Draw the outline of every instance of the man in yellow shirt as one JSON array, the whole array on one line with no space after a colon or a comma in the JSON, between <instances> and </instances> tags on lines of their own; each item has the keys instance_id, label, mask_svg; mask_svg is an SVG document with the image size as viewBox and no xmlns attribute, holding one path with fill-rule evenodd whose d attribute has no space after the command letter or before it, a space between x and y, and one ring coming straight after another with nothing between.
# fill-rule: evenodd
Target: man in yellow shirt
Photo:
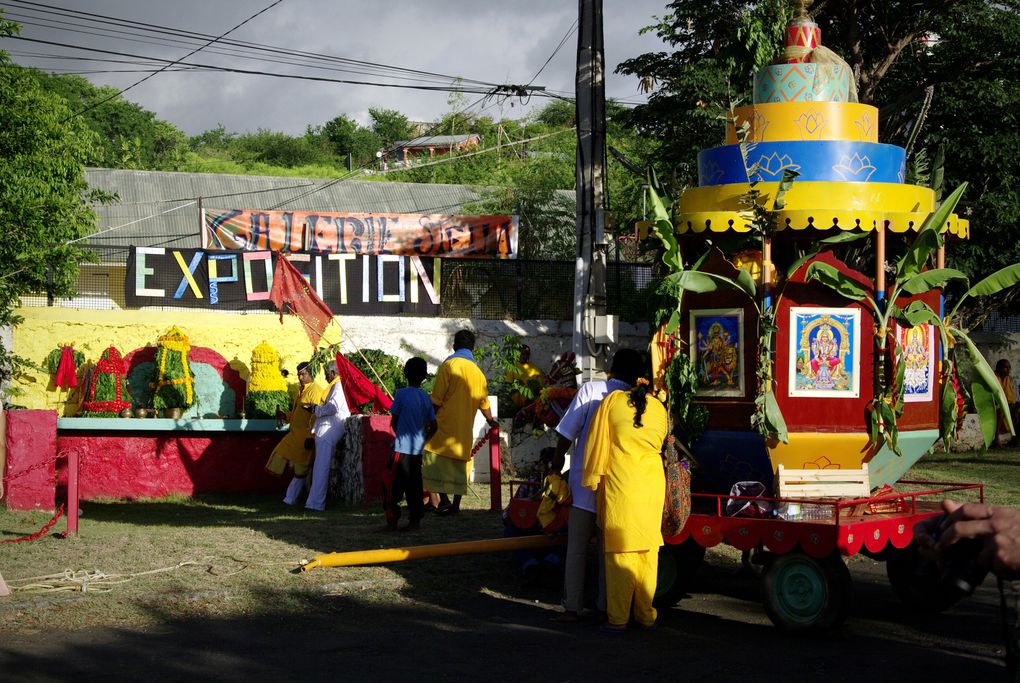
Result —
<instances>
[{"instance_id":1,"label":"man in yellow shirt","mask_svg":"<svg viewBox=\"0 0 1020 683\"><path fill-rule=\"evenodd\" d=\"M312 377L308 370L308 363L302 362L297 365L297 373L300 389L299 397L288 415L277 409L277 423L279 427L285 421L290 423L289 431L273 451L266 465L267 470L277 475L283 475L288 466L293 467L294 475L283 501L292 506L303 489L314 446L312 431L314 416L306 410L302 410L302 405L321 405L325 397L325 391Z\"/></svg>"},{"instance_id":2,"label":"man in yellow shirt","mask_svg":"<svg viewBox=\"0 0 1020 683\"><path fill-rule=\"evenodd\" d=\"M474 358L475 335L470 330L460 330L455 334L453 342L454 353L440 366L431 396L435 408L438 429L425 445L422 467L424 489L441 494L437 514L452 515L458 513L462 496L466 492L471 463L471 450L473 446L473 424L476 411L481 411L490 426L499 426L491 413L486 379ZM454 494L452 505L449 494Z\"/></svg>"}]
</instances>

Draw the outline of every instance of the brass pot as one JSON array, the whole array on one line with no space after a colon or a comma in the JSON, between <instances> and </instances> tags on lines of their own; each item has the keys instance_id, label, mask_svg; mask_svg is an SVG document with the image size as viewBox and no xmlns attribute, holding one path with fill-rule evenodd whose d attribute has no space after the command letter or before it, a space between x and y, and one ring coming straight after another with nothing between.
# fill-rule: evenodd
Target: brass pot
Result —
<instances>
[{"instance_id":1,"label":"brass pot","mask_svg":"<svg viewBox=\"0 0 1020 683\"><path fill-rule=\"evenodd\" d=\"M149 411L143 407L135 408L134 415L137 418L147 418L149 415Z\"/></svg>"},{"instance_id":2,"label":"brass pot","mask_svg":"<svg viewBox=\"0 0 1020 683\"><path fill-rule=\"evenodd\" d=\"M177 420L181 418L182 412L181 408L177 407L171 408L164 408L164 417L167 418Z\"/></svg>"},{"instance_id":3,"label":"brass pot","mask_svg":"<svg viewBox=\"0 0 1020 683\"><path fill-rule=\"evenodd\" d=\"M128 418L132 417L132 412L130 408L124 408L120 413L120 417L124 418Z\"/></svg>"}]
</instances>

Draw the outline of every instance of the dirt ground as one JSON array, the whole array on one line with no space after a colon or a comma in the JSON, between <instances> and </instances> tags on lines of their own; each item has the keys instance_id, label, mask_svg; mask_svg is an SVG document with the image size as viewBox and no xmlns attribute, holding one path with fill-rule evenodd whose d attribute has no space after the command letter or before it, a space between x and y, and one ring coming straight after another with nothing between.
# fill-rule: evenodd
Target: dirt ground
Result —
<instances>
[{"instance_id":1,"label":"dirt ground","mask_svg":"<svg viewBox=\"0 0 1020 683\"><path fill-rule=\"evenodd\" d=\"M396 564L394 577L383 581L352 580L345 570L323 569L336 573L336 581L309 591L300 607L273 608L273 595L265 596L265 608L248 616L232 618L167 618L154 628L99 628L4 636L0 644L0 681L220 680L267 681L332 678L337 680L520 681L670 680L755 681L992 681L1004 679L997 592L990 581L974 596L943 615L923 617L907 613L890 590L882 565L865 558L850 559L856 594L854 611L845 625L833 633L804 637L786 636L770 624L759 602L759 580L737 575L733 550L712 550L690 593L676 608L661 611L659 630L612 636L600 633L593 621L564 627L550 620L558 611L559 591L551 586L525 587L506 557L506 571L493 576L488 563L469 556ZM158 601L148 607L159 613Z\"/></svg>"}]
</instances>

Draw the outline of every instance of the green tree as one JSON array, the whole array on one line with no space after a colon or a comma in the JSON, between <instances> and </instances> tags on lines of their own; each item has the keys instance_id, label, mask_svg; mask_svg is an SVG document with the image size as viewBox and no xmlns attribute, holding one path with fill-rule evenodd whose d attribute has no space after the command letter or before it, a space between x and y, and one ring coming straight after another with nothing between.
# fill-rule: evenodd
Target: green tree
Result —
<instances>
[{"instance_id":1,"label":"green tree","mask_svg":"<svg viewBox=\"0 0 1020 683\"><path fill-rule=\"evenodd\" d=\"M89 201L102 198L90 189L85 180L85 166L96 152L97 137L82 118L73 116L64 99L44 90L32 73L10 63L5 54L0 53L0 157L5 160L0 166L0 307L0 326L15 326L22 320L15 312L23 295L40 292L64 297L73 291L81 251L66 243L87 235L95 229L98 219ZM0 386L4 386L26 362L12 355L10 349L0 348ZM0 36L11 36L17 31L17 25L0 19ZM6 402L9 392L0 388L0 397Z\"/></svg>"},{"instance_id":2,"label":"green tree","mask_svg":"<svg viewBox=\"0 0 1020 683\"><path fill-rule=\"evenodd\" d=\"M369 108L369 112L372 122L371 130L379 137L385 146L390 146L396 141L406 140L410 138L410 123L407 116L396 110L387 109Z\"/></svg>"},{"instance_id":3,"label":"green tree","mask_svg":"<svg viewBox=\"0 0 1020 683\"><path fill-rule=\"evenodd\" d=\"M93 166L155 170L179 170L184 162L188 146L188 138L184 133L168 122L156 118L155 114L117 95L108 101L102 102L118 91L113 87L94 85L82 77L46 73L35 69L27 70L46 91L62 97L73 111L78 112L88 127L98 134L98 143L94 147L88 164Z\"/></svg>"},{"instance_id":4,"label":"green tree","mask_svg":"<svg viewBox=\"0 0 1020 683\"><path fill-rule=\"evenodd\" d=\"M375 159L375 154L383 148L382 140L374 131L364 128L355 120L348 115L342 114L328 121L322 126L322 134L329 142L334 153L343 156L352 155L355 167L371 164Z\"/></svg>"}]
</instances>

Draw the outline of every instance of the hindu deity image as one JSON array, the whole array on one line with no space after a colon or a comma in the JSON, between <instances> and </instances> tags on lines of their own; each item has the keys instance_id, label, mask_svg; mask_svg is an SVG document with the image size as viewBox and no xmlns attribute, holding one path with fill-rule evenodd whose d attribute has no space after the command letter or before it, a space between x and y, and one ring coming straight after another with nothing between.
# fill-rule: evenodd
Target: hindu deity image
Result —
<instances>
[{"instance_id":1,"label":"hindu deity image","mask_svg":"<svg viewBox=\"0 0 1020 683\"><path fill-rule=\"evenodd\" d=\"M859 378L857 374L858 358L859 312L836 309L801 308L792 310L794 334L791 341L795 356L791 365L792 378L790 395L841 396L855 395Z\"/></svg>"},{"instance_id":2,"label":"hindu deity image","mask_svg":"<svg viewBox=\"0 0 1020 683\"><path fill-rule=\"evenodd\" d=\"M934 356L932 352L935 331L929 323L921 323L914 328L897 328L897 341L902 352L901 361L904 365L904 401L909 402L926 401L931 399L933 386L932 378L934 373Z\"/></svg>"},{"instance_id":3,"label":"hindu deity image","mask_svg":"<svg viewBox=\"0 0 1020 683\"><path fill-rule=\"evenodd\" d=\"M692 311L692 337L691 348L695 367L698 374L699 394L714 395L743 395L741 351L742 343L741 312L707 310L705 311Z\"/></svg>"}]
</instances>

